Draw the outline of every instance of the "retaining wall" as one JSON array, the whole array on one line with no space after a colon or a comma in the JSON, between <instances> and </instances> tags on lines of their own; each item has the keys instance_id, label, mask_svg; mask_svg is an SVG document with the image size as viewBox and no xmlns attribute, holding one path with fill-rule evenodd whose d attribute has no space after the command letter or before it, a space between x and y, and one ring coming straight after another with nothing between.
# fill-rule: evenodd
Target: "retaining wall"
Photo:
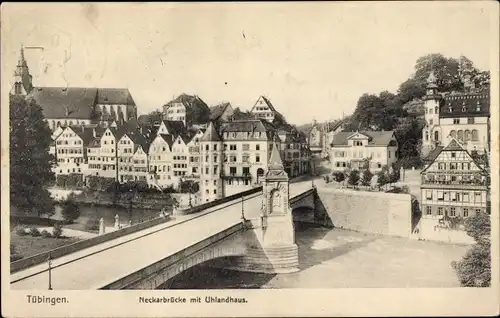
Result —
<instances>
[{"instance_id":1,"label":"retaining wall","mask_svg":"<svg viewBox=\"0 0 500 318\"><path fill-rule=\"evenodd\" d=\"M411 233L412 213L411 195L407 194L382 193L340 189L322 188L317 188L318 198L322 202L323 213L327 214L333 226L351 230L404 237L409 237ZM321 206L317 203L316 208Z\"/></svg>"}]
</instances>

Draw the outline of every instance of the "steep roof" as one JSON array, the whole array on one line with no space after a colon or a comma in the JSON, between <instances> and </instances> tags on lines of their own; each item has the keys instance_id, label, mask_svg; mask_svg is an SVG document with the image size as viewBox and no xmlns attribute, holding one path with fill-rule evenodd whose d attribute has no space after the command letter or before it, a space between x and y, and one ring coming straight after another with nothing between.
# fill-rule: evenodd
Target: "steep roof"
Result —
<instances>
[{"instance_id":1,"label":"steep roof","mask_svg":"<svg viewBox=\"0 0 500 318\"><path fill-rule=\"evenodd\" d=\"M423 160L425 162L433 162L439 155L444 147L442 146L438 146L432 150Z\"/></svg>"},{"instance_id":2,"label":"steep roof","mask_svg":"<svg viewBox=\"0 0 500 318\"><path fill-rule=\"evenodd\" d=\"M169 134L161 134L159 135L168 145L170 150L172 150L172 147L175 139L174 136L173 136Z\"/></svg>"},{"instance_id":3,"label":"steep roof","mask_svg":"<svg viewBox=\"0 0 500 318\"><path fill-rule=\"evenodd\" d=\"M369 141L368 146L387 146L391 140L394 134L394 131L361 131L358 133L365 135L369 137ZM332 146L347 146L349 137L350 137L357 132L338 132L333 138Z\"/></svg>"},{"instance_id":4,"label":"steep roof","mask_svg":"<svg viewBox=\"0 0 500 318\"><path fill-rule=\"evenodd\" d=\"M211 114L210 115L210 120L216 120L220 118L224 113L227 109L228 107L232 107L230 103L228 102L224 102L220 104L212 107L210 109Z\"/></svg>"},{"instance_id":5,"label":"steep roof","mask_svg":"<svg viewBox=\"0 0 500 318\"><path fill-rule=\"evenodd\" d=\"M443 118L456 117L465 117L488 116L490 115L490 97L489 93L473 93L469 94L450 94L445 97L441 104L439 116Z\"/></svg>"},{"instance_id":6,"label":"steep roof","mask_svg":"<svg viewBox=\"0 0 500 318\"><path fill-rule=\"evenodd\" d=\"M186 128L184 125L183 121L175 121L163 120L162 122L170 133L175 135L176 134L185 134L186 132Z\"/></svg>"},{"instance_id":7,"label":"steep roof","mask_svg":"<svg viewBox=\"0 0 500 318\"><path fill-rule=\"evenodd\" d=\"M41 107L46 118L88 119L92 119L94 115L94 107L97 103L106 104L119 104L135 106L135 103L128 89L103 88L58 87L35 87L27 97L34 98Z\"/></svg>"},{"instance_id":8,"label":"steep roof","mask_svg":"<svg viewBox=\"0 0 500 318\"><path fill-rule=\"evenodd\" d=\"M263 99L262 100L266 103L270 110L275 111L273 112L277 112L276 110L268 98L262 95L259 97Z\"/></svg>"},{"instance_id":9,"label":"steep roof","mask_svg":"<svg viewBox=\"0 0 500 318\"><path fill-rule=\"evenodd\" d=\"M271 129L272 125L268 123L264 120L256 119L252 119L248 120L241 120L228 122L222 124L221 130L225 132L265 132Z\"/></svg>"},{"instance_id":10,"label":"steep roof","mask_svg":"<svg viewBox=\"0 0 500 318\"><path fill-rule=\"evenodd\" d=\"M460 151L465 149L460 145L460 144L454 137L448 144L448 145L443 148L443 151Z\"/></svg>"},{"instance_id":11,"label":"steep roof","mask_svg":"<svg viewBox=\"0 0 500 318\"><path fill-rule=\"evenodd\" d=\"M80 119L82 118L91 119L93 114L94 106L96 101L97 89L93 88L59 87L37 87L32 90L28 97L33 98L41 107L46 118L57 118Z\"/></svg>"},{"instance_id":12,"label":"steep roof","mask_svg":"<svg viewBox=\"0 0 500 318\"><path fill-rule=\"evenodd\" d=\"M92 128L85 128L87 127L79 128L81 129L75 127L71 129L81 138L83 142L83 146L86 147L93 141L94 137L94 129Z\"/></svg>"},{"instance_id":13,"label":"steep roof","mask_svg":"<svg viewBox=\"0 0 500 318\"><path fill-rule=\"evenodd\" d=\"M222 140L215 127L213 123L214 122L210 122L208 127L203 136L202 136L200 141L222 141Z\"/></svg>"},{"instance_id":14,"label":"steep roof","mask_svg":"<svg viewBox=\"0 0 500 318\"><path fill-rule=\"evenodd\" d=\"M97 88L97 103L100 104L123 105L131 105L135 106L135 103L128 89L124 88Z\"/></svg>"}]
</instances>

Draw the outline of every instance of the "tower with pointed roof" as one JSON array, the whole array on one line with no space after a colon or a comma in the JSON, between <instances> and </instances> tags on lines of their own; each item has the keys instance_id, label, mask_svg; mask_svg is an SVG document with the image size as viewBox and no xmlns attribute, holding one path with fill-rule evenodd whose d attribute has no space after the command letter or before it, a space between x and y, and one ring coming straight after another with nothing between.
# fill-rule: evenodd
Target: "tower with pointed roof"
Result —
<instances>
[{"instance_id":1,"label":"tower with pointed roof","mask_svg":"<svg viewBox=\"0 0 500 318\"><path fill-rule=\"evenodd\" d=\"M20 54L16 68L14 72L13 86L11 89L10 94L13 95L26 96L30 93L33 88L32 80L32 76L30 75L28 66L24 56L24 48L21 46Z\"/></svg>"},{"instance_id":2,"label":"tower with pointed roof","mask_svg":"<svg viewBox=\"0 0 500 318\"><path fill-rule=\"evenodd\" d=\"M442 98L438 91L437 79L432 69L427 80L426 91L426 95L424 96L425 120L425 126L422 132L422 154L425 156L433 150L434 148L442 143L443 138L440 126L440 119L439 115L440 111L440 102Z\"/></svg>"},{"instance_id":3,"label":"tower with pointed roof","mask_svg":"<svg viewBox=\"0 0 500 318\"><path fill-rule=\"evenodd\" d=\"M284 167L277 143L273 142L268 168L263 184L263 198L260 219L260 227L255 227L254 230L261 246L258 248L249 247L247 254L249 256L248 263L259 263L255 266L266 264L262 267L269 268L269 272L280 273L287 273L299 271L298 248L295 242L295 238L292 211L289 202L289 179Z\"/></svg>"},{"instance_id":4,"label":"tower with pointed roof","mask_svg":"<svg viewBox=\"0 0 500 318\"><path fill-rule=\"evenodd\" d=\"M202 203L209 202L223 197L223 185L221 177L222 165L222 140L213 122L210 122L204 134L200 140L200 169L201 167L200 176L200 187Z\"/></svg>"}]
</instances>

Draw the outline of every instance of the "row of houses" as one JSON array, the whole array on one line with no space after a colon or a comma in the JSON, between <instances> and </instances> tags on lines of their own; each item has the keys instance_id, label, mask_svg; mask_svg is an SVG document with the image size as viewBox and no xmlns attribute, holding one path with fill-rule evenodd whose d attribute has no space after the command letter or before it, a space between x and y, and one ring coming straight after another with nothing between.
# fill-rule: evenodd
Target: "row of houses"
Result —
<instances>
[{"instance_id":1,"label":"row of houses","mask_svg":"<svg viewBox=\"0 0 500 318\"><path fill-rule=\"evenodd\" d=\"M286 170L291 178L310 172L310 153L305 140L300 134L277 129L265 120L257 119L216 123L211 121L207 129L184 126L182 121L162 121L152 126L142 125L135 118L122 125L112 124L106 127L99 125L73 126L59 127L54 133L54 140L51 147L51 153L55 156L57 164L54 168L55 175L80 174L84 179L87 175L111 178L121 183L129 181L146 181L150 186L161 188L178 185L181 180L201 180L200 187L211 186L216 179L223 189L216 193L216 198L242 191L260 183L267 169L267 163L273 144L277 144L280 148ZM212 162L210 169L204 166L208 162ZM215 159L218 165L212 164Z\"/></svg>"}]
</instances>

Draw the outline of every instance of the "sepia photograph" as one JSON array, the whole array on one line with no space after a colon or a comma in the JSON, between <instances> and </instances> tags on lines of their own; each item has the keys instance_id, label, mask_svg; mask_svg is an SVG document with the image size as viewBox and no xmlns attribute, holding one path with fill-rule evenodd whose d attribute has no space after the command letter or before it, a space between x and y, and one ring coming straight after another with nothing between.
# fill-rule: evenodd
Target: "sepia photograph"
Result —
<instances>
[{"instance_id":1,"label":"sepia photograph","mask_svg":"<svg viewBox=\"0 0 500 318\"><path fill-rule=\"evenodd\" d=\"M404 314L483 313L498 314L498 4L492 1L402 2L345 2L237 3L6 3L2 4L2 201L2 303L11 306L4 314L13 317L31 315L163 316L246 315L269 315L388 315L390 311L353 308L348 298L367 297L367 306L391 291L411 306L420 298L429 308L393 312ZM103 303L103 311L88 311L85 302ZM455 292L470 304L445 299ZM291 295L278 300L280 291ZM340 304L334 309L329 297ZM413 301L409 293L420 293Z\"/></svg>"}]
</instances>

